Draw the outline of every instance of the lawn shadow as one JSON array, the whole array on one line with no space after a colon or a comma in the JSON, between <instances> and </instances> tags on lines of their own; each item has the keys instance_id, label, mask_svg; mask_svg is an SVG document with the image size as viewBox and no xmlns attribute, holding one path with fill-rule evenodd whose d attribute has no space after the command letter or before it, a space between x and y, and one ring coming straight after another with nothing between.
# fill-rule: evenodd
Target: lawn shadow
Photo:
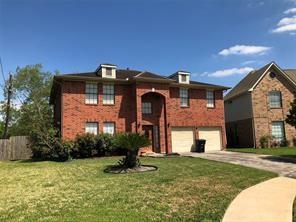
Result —
<instances>
[{"instance_id":1,"label":"lawn shadow","mask_svg":"<svg viewBox=\"0 0 296 222\"><path fill-rule=\"evenodd\" d=\"M103 172L106 173L119 174L134 173L138 173L149 172L158 170L158 167L157 167L153 165L140 165L139 167L131 168L125 168L119 165L108 165L104 168Z\"/></svg>"},{"instance_id":2,"label":"lawn shadow","mask_svg":"<svg viewBox=\"0 0 296 222\"><path fill-rule=\"evenodd\" d=\"M290 163L296 163L296 155L283 155L281 156L269 156L259 157L262 159L271 161L275 162Z\"/></svg>"}]
</instances>

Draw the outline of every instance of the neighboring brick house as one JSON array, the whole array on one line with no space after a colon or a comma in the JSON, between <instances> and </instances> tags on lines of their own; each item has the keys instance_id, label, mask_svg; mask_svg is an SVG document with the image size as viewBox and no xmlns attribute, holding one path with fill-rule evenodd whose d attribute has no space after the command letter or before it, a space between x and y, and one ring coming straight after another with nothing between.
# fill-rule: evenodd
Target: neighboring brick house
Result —
<instances>
[{"instance_id":1,"label":"neighboring brick house","mask_svg":"<svg viewBox=\"0 0 296 222\"><path fill-rule=\"evenodd\" d=\"M260 137L268 135L278 142L287 141L292 142L293 138L296 137L296 132L295 128L285 123L285 120L290 108L291 108L290 104L296 96L296 70L282 70L276 63L272 62L258 70L251 72L234 87L225 97L225 116L228 147L260 147Z\"/></svg>"},{"instance_id":2,"label":"neighboring brick house","mask_svg":"<svg viewBox=\"0 0 296 222\"><path fill-rule=\"evenodd\" d=\"M191 81L189 72L180 71L168 77L162 76L144 71L127 70L117 69L116 65L103 64L94 72L59 75L55 76L51 94L51 102L54 106L54 123L60 130L63 139L73 139L76 135L88 132L96 134L98 133L133 132L145 133L152 141L151 151L162 153L189 151L194 147L196 139L202 138L207 140L206 151L223 149L226 145L223 92L227 87Z\"/></svg>"}]
</instances>

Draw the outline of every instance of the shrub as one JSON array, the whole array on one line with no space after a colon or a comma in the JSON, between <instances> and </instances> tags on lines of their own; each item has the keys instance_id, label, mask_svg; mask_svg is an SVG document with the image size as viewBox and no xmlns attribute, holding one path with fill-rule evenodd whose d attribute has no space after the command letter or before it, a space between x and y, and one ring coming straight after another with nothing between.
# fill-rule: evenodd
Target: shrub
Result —
<instances>
[{"instance_id":1,"label":"shrub","mask_svg":"<svg viewBox=\"0 0 296 222\"><path fill-rule=\"evenodd\" d=\"M99 156L106 156L110 155L115 152L116 152L117 148L114 143L114 136L113 136L109 134L99 134L101 135L97 136L97 140L100 141L101 145L98 149L97 151Z\"/></svg>"},{"instance_id":2,"label":"shrub","mask_svg":"<svg viewBox=\"0 0 296 222\"><path fill-rule=\"evenodd\" d=\"M72 150L72 154L71 154L73 158L87 158L97 156L103 156L110 155L114 152L116 152L116 145L115 147L113 136L106 134L95 135L91 134L81 134L83 135L78 135L75 139L74 143L74 147Z\"/></svg>"},{"instance_id":3,"label":"shrub","mask_svg":"<svg viewBox=\"0 0 296 222\"><path fill-rule=\"evenodd\" d=\"M70 154L73 147L73 143L69 141L63 141L56 135L58 135L58 131L56 129L52 128L50 129L49 129L47 134L43 134L40 132L36 131L32 131L29 136L29 144L32 151L32 158L37 159L45 160L62 161L66 161L70 158Z\"/></svg>"},{"instance_id":4,"label":"shrub","mask_svg":"<svg viewBox=\"0 0 296 222\"><path fill-rule=\"evenodd\" d=\"M266 135L264 136L262 136L259 141L260 143L260 147L263 148L268 148L270 145L270 136Z\"/></svg>"},{"instance_id":5,"label":"shrub","mask_svg":"<svg viewBox=\"0 0 296 222\"><path fill-rule=\"evenodd\" d=\"M98 139L96 135L90 134L86 133L88 134L77 135L76 139L75 137L74 147L71 154L73 157L74 158L86 158L94 156L97 154L102 145L100 140Z\"/></svg>"},{"instance_id":6,"label":"shrub","mask_svg":"<svg viewBox=\"0 0 296 222\"><path fill-rule=\"evenodd\" d=\"M293 137L292 142L294 147L295 145L296 147L296 137Z\"/></svg>"},{"instance_id":7,"label":"shrub","mask_svg":"<svg viewBox=\"0 0 296 222\"><path fill-rule=\"evenodd\" d=\"M286 139L284 139L280 142L280 146L283 147L288 147L290 145L290 141Z\"/></svg>"},{"instance_id":8,"label":"shrub","mask_svg":"<svg viewBox=\"0 0 296 222\"><path fill-rule=\"evenodd\" d=\"M151 141L144 135L136 133L124 133L122 134L117 134L115 137L115 141L114 141L116 145L117 146L126 151L126 155L125 156L119 163L123 168L132 168L140 166L140 162L138 158L138 153L140 148L148 146L151 144Z\"/></svg>"}]
</instances>

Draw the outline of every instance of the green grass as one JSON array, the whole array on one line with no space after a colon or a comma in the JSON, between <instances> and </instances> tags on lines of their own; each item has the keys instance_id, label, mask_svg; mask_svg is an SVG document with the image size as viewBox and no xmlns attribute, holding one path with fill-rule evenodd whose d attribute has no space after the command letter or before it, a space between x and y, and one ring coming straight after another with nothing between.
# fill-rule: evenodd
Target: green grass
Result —
<instances>
[{"instance_id":1,"label":"green grass","mask_svg":"<svg viewBox=\"0 0 296 222\"><path fill-rule=\"evenodd\" d=\"M246 167L187 157L165 158L142 158L142 164L152 164L159 167L158 171L119 175L102 173L105 166L117 162L118 157L76 160L65 163L47 162L0 162L0 221L220 221L227 207L240 191L253 185L276 176L276 174Z\"/></svg>"},{"instance_id":2,"label":"green grass","mask_svg":"<svg viewBox=\"0 0 296 222\"><path fill-rule=\"evenodd\" d=\"M269 155L278 156L283 157L296 158L296 147L281 147L279 148L261 148L256 149L252 148L235 148L227 149L227 151L240 152L247 153L251 153Z\"/></svg>"}]
</instances>

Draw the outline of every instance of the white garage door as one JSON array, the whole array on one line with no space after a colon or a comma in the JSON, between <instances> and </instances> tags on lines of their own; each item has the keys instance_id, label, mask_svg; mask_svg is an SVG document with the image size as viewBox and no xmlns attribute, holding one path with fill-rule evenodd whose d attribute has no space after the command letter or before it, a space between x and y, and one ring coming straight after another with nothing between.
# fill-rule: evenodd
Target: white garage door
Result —
<instances>
[{"instance_id":1,"label":"white garage door","mask_svg":"<svg viewBox=\"0 0 296 222\"><path fill-rule=\"evenodd\" d=\"M205 152L212 151L216 151L221 150L221 132L219 128L210 127L207 127L203 128L199 128L199 139L205 139L206 141Z\"/></svg>"},{"instance_id":2,"label":"white garage door","mask_svg":"<svg viewBox=\"0 0 296 222\"><path fill-rule=\"evenodd\" d=\"M172 152L190 152L193 147L194 149L195 143L195 139L194 130L193 128L177 127L172 127L172 131L171 135L172 139Z\"/></svg>"}]
</instances>

